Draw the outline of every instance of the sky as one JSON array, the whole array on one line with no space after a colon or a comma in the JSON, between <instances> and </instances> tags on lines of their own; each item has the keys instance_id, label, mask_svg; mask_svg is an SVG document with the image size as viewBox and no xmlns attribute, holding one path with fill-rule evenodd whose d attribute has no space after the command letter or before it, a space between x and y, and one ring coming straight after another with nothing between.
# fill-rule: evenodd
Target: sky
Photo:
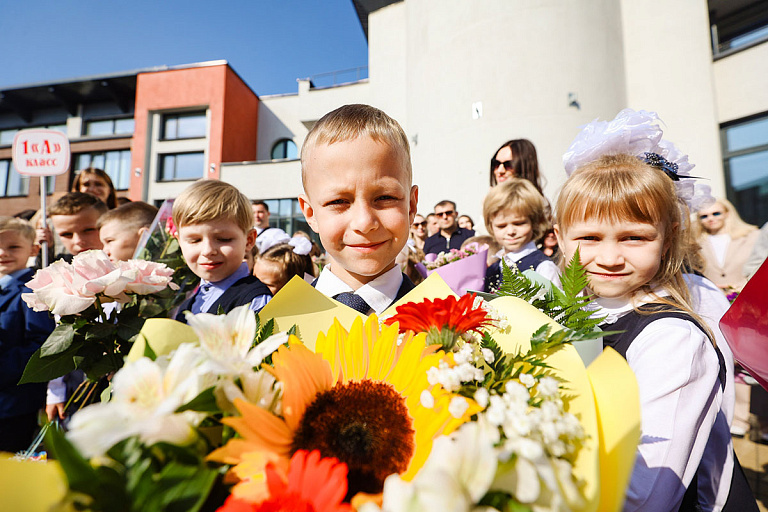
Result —
<instances>
[{"instance_id":1,"label":"sky","mask_svg":"<svg viewBox=\"0 0 768 512\"><path fill-rule=\"evenodd\" d=\"M367 66L367 43L351 0L0 0L0 90L12 86L128 71L165 65L171 66L225 59L258 95L297 93L296 79L339 70Z\"/></svg>"}]
</instances>

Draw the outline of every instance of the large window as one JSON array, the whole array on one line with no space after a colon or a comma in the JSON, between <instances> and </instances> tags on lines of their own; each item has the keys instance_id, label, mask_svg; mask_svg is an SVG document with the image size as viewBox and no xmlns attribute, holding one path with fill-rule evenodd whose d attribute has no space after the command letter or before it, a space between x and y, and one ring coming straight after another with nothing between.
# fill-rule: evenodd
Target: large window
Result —
<instances>
[{"instance_id":1,"label":"large window","mask_svg":"<svg viewBox=\"0 0 768 512\"><path fill-rule=\"evenodd\" d=\"M162 127L161 140L173 140L195 138L202 138L206 136L206 116L205 112L193 112L195 113L171 114L165 114L162 118Z\"/></svg>"},{"instance_id":2,"label":"large window","mask_svg":"<svg viewBox=\"0 0 768 512\"><path fill-rule=\"evenodd\" d=\"M121 118L119 119L107 119L86 121L84 129L84 135L91 136L126 135L134 134L134 129L135 123L133 118Z\"/></svg>"},{"instance_id":3,"label":"large window","mask_svg":"<svg viewBox=\"0 0 768 512\"><path fill-rule=\"evenodd\" d=\"M722 134L724 153L724 166L726 174L728 197L734 204L744 220L752 224L761 225L768 220L768 114L760 117L727 125L722 128Z\"/></svg>"},{"instance_id":4,"label":"large window","mask_svg":"<svg viewBox=\"0 0 768 512\"><path fill-rule=\"evenodd\" d=\"M186 153L163 154L159 156L159 166L158 181L171 181L194 180L202 178L204 175L205 157L203 152L190 152Z\"/></svg>"},{"instance_id":5,"label":"large window","mask_svg":"<svg viewBox=\"0 0 768 512\"><path fill-rule=\"evenodd\" d=\"M75 164L74 169L79 170L89 167L99 168L103 170L109 175L112 180L116 190L127 190L130 184L131 150L116 150L103 152L83 153L75 155Z\"/></svg>"},{"instance_id":6,"label":"large window","mask_svg":"<svg viewBox=\"0 0 768 512\"><path fill-rule=\"evenodd\" d=\"M16 171L12 164L11 160L0 160L0 197L23 196L28 195L29 189L29 179Z\"/></svg>"},{"instance_id":7,"label":"large window","mask_svg":"<svg viewBox=\"0 0 768 512\"><path fill-rule=\"evenodd\" d=\"M273 145L271 153L271 159L296 159L298 155L296 143L289 139L281 139Z\"/></svg>"},{"instance_id":8,"label":"large window","mask_svg":"<svg viewBox=\"0 0 768 512\"><path fill-rule=\"evenodd\" d=\"M319 238L310 228L299 206L298 200L294 198L288 198L286 199L273 199L264 201L268 206L270 214L270 226L282 228L286 233L293 235L296 231L303 231L310 235L319 245Z\"/></svg>"},{"instance_id":9,"label":"large window","mask_svg":"<svg viewBox=\"0 0 768 512\"><path fill-rule=\"evenodd\" d=\"M709 0L711 32L712 36L713 53L715 57L719 57L768 41L768 2L761 0L735 2L731 0Z\"/></svg>"}]
</instances>

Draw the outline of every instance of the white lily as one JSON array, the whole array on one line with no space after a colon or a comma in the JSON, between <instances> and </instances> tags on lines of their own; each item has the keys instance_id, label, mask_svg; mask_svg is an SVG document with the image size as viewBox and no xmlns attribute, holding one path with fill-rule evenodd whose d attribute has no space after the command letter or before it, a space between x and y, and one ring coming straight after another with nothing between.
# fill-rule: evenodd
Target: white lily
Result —
<instances>
[{"instance_id":1,"label":"white lily","mask_svg":"<svg viewBox=\"0 0 768 512\"><path fill-rule=\"evenodd\" d=\"M193 427L201 421L204 415L190 411L175 413L178 408L191 400L213 383L195 371L201 360L202 353L193 345L183 344L169 358L160 356L155 362L145 357L129 364L116 373L113 379L113 397L111 402L94 404L83 409L73 416L67 436L86 457L102 455L115 444L130 437L138 436L141 442L149 446L158 442L166 442L179 445L187 444L195 439L196 435Z\"/></svg>"}]
</instances>

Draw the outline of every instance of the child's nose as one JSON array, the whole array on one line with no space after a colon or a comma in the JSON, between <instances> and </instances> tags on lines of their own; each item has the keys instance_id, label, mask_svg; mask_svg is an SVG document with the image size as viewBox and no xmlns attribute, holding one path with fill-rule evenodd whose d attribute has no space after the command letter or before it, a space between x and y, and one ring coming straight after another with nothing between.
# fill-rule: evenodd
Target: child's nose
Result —
<instances>
[{"instance_id":1,"label":"child's nose","mask_svg":"<svg viewBox=\"0 0 768 512\"><path fill-rule=\"evenodd\" d=\"M601 247L596 252L595 261L600 265L608 267L611 266L615 266L624 264L624 258L620 247L616 244L601 244Z\"/></svg>"},{"instance_id":2,"label":"child's nose","mask_svg":"<svg viewBox=\"0 0 768 512\"><path fill-rule=\"evenodd\" d=\"M353 230L364 233L368 232L374 229L378 226L378 219L373 208L365 204L358 204L352 208L350 225Z\"/></svg>"}]
</instances>

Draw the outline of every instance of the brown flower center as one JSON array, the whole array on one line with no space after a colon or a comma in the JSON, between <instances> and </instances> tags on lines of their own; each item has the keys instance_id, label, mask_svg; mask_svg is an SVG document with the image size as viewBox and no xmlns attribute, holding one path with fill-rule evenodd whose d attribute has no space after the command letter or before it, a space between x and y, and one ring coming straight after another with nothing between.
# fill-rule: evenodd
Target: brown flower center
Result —
<instances>
[{"instance_id":1,"label":"brown flower center","mask_svg":"<svg viewBox=\"0 0 768 512\"><path fill-rule=\"evenodd\" d=\"M348 465L348 499L360 492L375 494L382 492L384 479L391 474L405 472L414 451L414 429L403 397L387 383L365 380L335 385L331 390L319 394L307 409L295 434L291 453L301 449L309 450L318 449L323 457L335 457Z\"/></svg>"}]
</instances>

